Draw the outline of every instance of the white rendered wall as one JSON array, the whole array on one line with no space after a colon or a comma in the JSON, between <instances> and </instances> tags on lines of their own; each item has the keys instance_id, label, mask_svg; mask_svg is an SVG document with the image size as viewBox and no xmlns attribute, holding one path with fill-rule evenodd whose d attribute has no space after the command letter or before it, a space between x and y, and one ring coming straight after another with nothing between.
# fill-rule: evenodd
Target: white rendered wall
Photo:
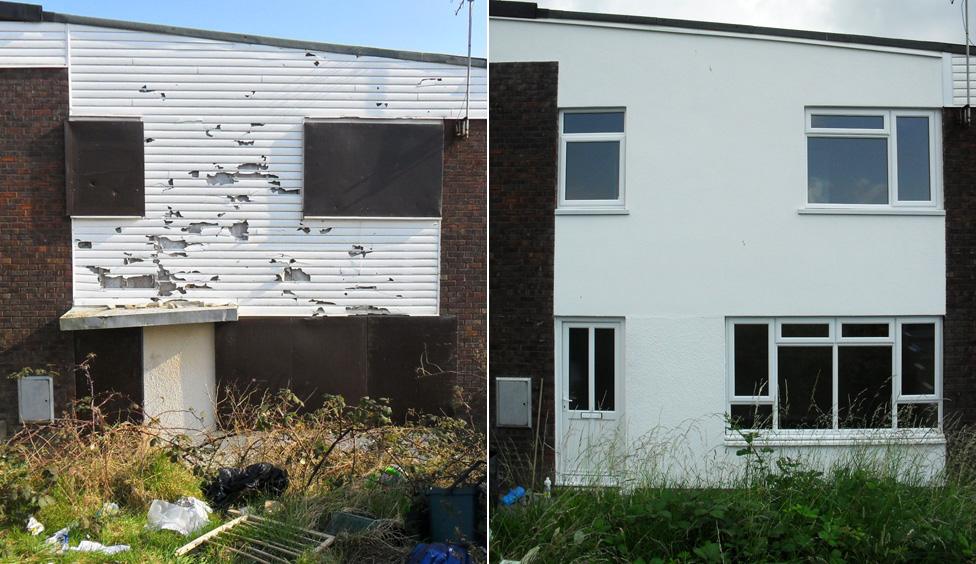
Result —
<instances>
[{"instance_id":1,"label":"white rendered wall","mask_svg":"<svg viewBox=\"0 0 976 564\"><path fill-rule=\"evenodd\" d=\"M669 461L692 467L685 475L696 475L711 461L727 460L738 447L724 445L726 316L774 316L943 315L945 311L944 216L801 215L797 212L806 198L804 108L808 106L942 108L942 55L784 41L555 23L492 19L491 61L559 61L559 107L626 107L626 215L558 215L555 219L555 316L626 316L625 425L629 441L653 434L658 445L674 441L685 453ZM941 460L942 445L919 448Z\"/></svg>"},{"instance_id":2,"label":"white rendered wall","mask_svg":"<svg viewBox=\"0 0 976 564\"><path fill-rule=\"evenodd\" d=\"M212 323L148 327L143 328L144 410L148 420L157 419L160 427L177 432L188 432L194 430L213 429L215 422L215 366L214 327Z\"/></svg>"}]
</instances>

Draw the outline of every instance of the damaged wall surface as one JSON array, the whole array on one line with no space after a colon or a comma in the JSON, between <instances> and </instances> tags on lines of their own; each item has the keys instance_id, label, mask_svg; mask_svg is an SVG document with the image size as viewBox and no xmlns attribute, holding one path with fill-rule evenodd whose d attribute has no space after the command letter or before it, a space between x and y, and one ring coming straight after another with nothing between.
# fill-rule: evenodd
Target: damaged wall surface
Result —
<instances>
[{"instance_id":1,"label":"damaged wall surface","mask_svg":"<svg viewBox=\"0 0 976 564\"><path fill-rule=\"evenodd\" d=\"M13 40L0 45L0 62L28 56L29 41L43 41L53 64L68 56L71 117L138 117L144 122L146 211L144 218L73 218L74 306L139 304L176 299L238 304L242 315L284 315L307 316L377 313L437 315L439 306L440 221L436 219L302 219L303 122L307 118L456 119L464 114L465 66L221 41L210 39L76 25L0 22L0 33ZM471 117L485 118L486 71L472 68Z\"/></svg>"}]
</instances>

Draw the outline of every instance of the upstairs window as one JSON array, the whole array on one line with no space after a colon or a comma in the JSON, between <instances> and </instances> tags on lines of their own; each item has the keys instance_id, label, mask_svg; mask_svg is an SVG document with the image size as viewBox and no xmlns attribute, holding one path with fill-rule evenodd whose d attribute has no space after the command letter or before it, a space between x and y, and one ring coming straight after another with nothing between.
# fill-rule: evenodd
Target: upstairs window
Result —
<instances>
[{"instance_id":1,"label":"upstairs window","mask_svg":"<svg viewBox=\"0 0 976 564\"><path fill-rule=\"evenodd\" d=\"M939 318L836 318L734 319L729 321L729 413L734 425L749 429L772 429L784 432L830 430L939 428L941 401L941 322Z\"/></svg>"},{"instance_id":2,"label":"upstairs window","mask_svg":"<svg viewBox=\"0 0 976 564\"><path fill-rule=\"evenodd\" d=\"M65 128L66 197L68 215L75 217L92 216L117 216L142 217L145 212L144 133L143 122L137 120L88 118L66 121Z\"/></svg>"},{"instance_id":3,"label":"upstairs window","mask_svg":"<svg viewBox=\"0 0 976 564\"><path fill-rule=\"evenodd\" d=\"M622 209L624 205L624 111L617 109L588 109L584 110L563 110L560 117L561 144L560 149L560 178L559 207L565 209L590 210Z\"/></svg>"},{"instance_id":4,"label":"upstairs window","mask_svg":"<svg viewBox=\"0 0 976 564\"><path fill-rule=\"evenodd\" d=\"M896 110L861 110L809 109L806 114L807 166L807 208L855 208L885 210L921 208L935 208L938 204L938 188L937 161L939 114L931 111Z\"/></svg>"},{"instance_id":5,"label":"upstairs window","mask_svg":"<svg viewBox=\"0 0 976 564\"><path fill-rule=\"evenodd\" d=\"M361 217L436 218L441 216L444 142L444 127L441 121L409 120L388 121L374 120L347 120L313 121L305 121L303 213L305 217Z\"/></svg>"}]
</instances>

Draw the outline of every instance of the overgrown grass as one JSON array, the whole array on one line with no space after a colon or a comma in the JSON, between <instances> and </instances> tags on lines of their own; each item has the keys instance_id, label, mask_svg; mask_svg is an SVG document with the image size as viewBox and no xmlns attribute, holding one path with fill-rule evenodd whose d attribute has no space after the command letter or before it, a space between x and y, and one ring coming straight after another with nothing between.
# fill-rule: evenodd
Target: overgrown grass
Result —
<instances>
[{"instance_id":1,"label":"overgrown grass","mask_svg":"<svg viewBox=\"0 0 976 564\"><path fill-rule=\"evenodd\" d=\"M743 450L740 462L751 468L725 487L688 487L653 476L644 476L639 486L624 488L583 487L555 489L551 498L536 496L523 505L496 508L491 519L492 560L522 559L523 564L594 562L976 562L976 480L972 474L971 437L956 446L953 464L933 480L875 459L849 459L824 469L751 446Z\"/></svg>"},{"instance_id":2,"label":"overgrown grass","mask_svg":"<svg viewBox=\"0 0 976 564\"><path fill-rule=\"evenodd\" d=\"M331 396L320 410L305 410L301 401L287 390L273 395L229 395L217 430L200 433L126 423L108 424L93 399L85 398L69 413L49 425L26 427L0 448L0 562L199 562L234 561L233 554L209 547L177 560L173 551L207 529L186 537L170 531L147 531L147 510L153 499L173 501L186 495L203 499L202 486L222 466L241 466L266 461L286 469L291 482L271 517L295 526L324 530L334 511L352 511L383 520L375 535L340 535L333 547L319 556L305 555L300 562L391 561L403 558L416 541L408 523L417 495L428 487L449 483L462 469L483 457L483 439L468 422L446 417L412 417L408 424L392 425L386 403L366 398L350 406L341 398ZM58 555L43 540L63 527L71 527L70 546L88 538L106 545L129 544L132 550L111 557L73 552ZM402 469L403 478L393 484L378 480L381 471L392 464ZM30 514L47 527L42 534L34 538L24 528ZM264 512L264 497L246 499L251 511ZM215 511L207 528L214 528L231 517ZM105 502L116 502L122 509L115 515L102 511Z\"/></svg>"}]
</instances>

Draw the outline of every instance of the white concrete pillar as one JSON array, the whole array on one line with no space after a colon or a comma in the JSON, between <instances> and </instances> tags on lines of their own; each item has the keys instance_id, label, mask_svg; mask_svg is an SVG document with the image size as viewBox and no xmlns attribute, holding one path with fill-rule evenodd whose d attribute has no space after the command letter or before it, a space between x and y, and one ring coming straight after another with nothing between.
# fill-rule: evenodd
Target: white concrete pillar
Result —
<instances>
[{"instance_id":1,"label":"white concrete pillar","mask_svg":"<svg viewBox=\"0 0 976 564\"><path fill-rule=\"evenodd\" d=\"M143 327L144 411L148 421L154 418L158 420L159 427L179 433L213 429L215 425L215 406L216 400L214 327L212 323Z\"/></svg>"}]
</instances>

